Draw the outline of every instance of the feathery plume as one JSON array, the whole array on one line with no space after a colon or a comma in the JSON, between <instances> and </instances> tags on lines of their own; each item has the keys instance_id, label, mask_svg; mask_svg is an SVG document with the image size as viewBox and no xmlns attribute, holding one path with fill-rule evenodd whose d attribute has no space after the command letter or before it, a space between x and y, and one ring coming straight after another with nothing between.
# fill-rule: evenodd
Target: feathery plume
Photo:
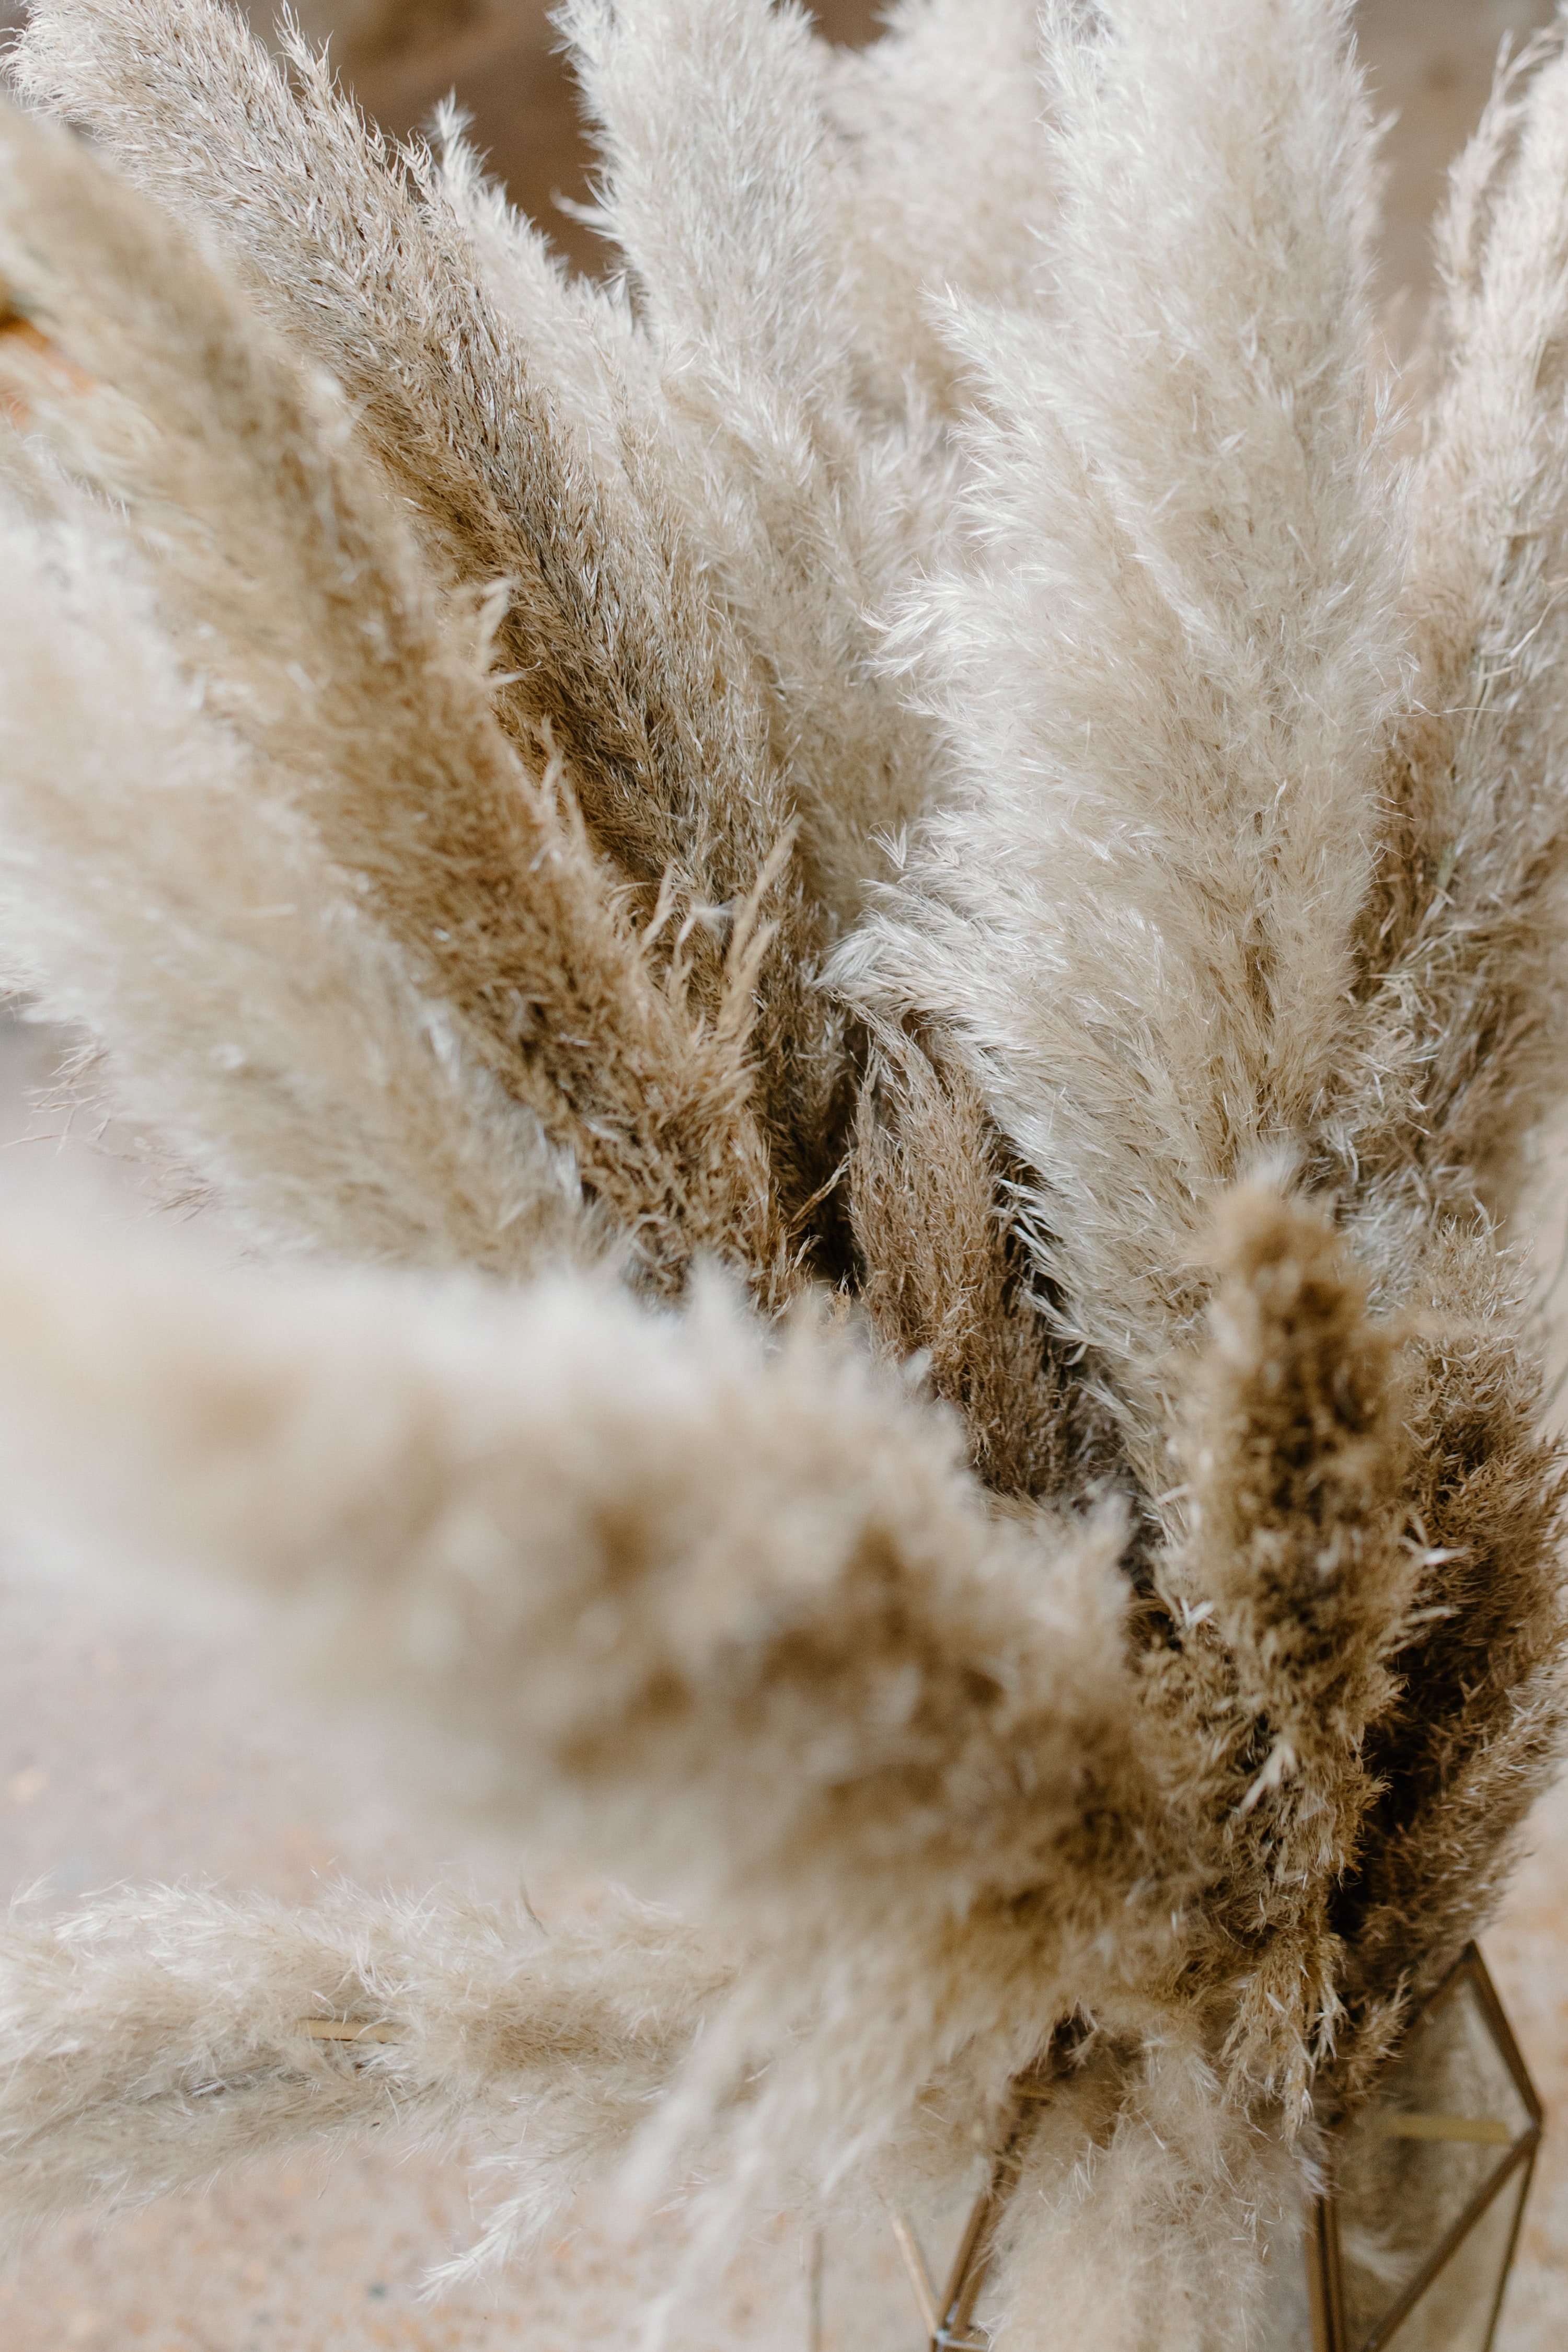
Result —
<instances>
[{"instance_id":1,"label":"feathery plume","mask_svg":"<svg viewBox=\"0 0 1568 2352\"><path fill-rule=\"evenodd\" d=\"M283 2148L346 2147L392 2126L417 2144L441 2147L460 2139L507 2193L486 2231L514 2252L536 2238L581 2186L612 2164L682 2058L726 1975L678 1924L624 1898L544 1931L528 1912L489 1909L447 1895L399 1902L337 1886L305 1914L255 1895L238 1901L209 1889L163 1887L100 1897L63 1918L37 1924L15 1908L0 1930L0 2047L8 2087L0 2131L0 2214L9 2238L83 2206L131 2207Z\"/></svg>"},{"instance_id":2,"label":"feathery plume","mask_svg":"<svg viewBox=\"0 0 1568 2352\"><path fill-rule=\"evenodd\" d=\"M1159 1421L1158 1368L1199 1304L1183 1270L1215 1190L1246 1171L1249 1154L1301 1133L1331 1067L1373 850L1377 739L1400 677L1395 601L1404 551L1396 490L1366 416L1368 322L1361 222L1367 133L1342 7L1161 5L1098 10L1092 37L1065 7L1045 17L1059 103L1048 310L954 309L952 334L984 390L969 437L976 476L972 554L908 602L906 631L916 682L943 713L964 786L911 855L897 893L838 958L843 980L878 1006L912 1001L951 1034L1011 1148L1030 1171L1037 1254L1063 1330L1103 1365L1136 1445L1148 1445Z\"/></svg>"},{"instance_id":3,"label":"feathery plume","mask_svg":"<svg viewBox=\"0 0 1568 2352\"><path fill-rule=\"evenodd\" d=\"M382 492L356 457L337 399L302 376L256 326L237 293L171 228L114 185L78 143L11 110L3 126L9 213L0 220L0 266L93 382L86 392L35 384L32 401L70 464L141 520L140 545L180 648L215 707L293 789L331 860L347 872L451 1018L476 1063L534 1115L658 1281L679 1280L694 1251L706 1247L764 1268L779 1255L766 1150L751 1118L746 1059L755 946L740 921L727 1002L710 1024L686 1000L679 959L662 986L580 828L546 778L531 778L493 721L471 618L444 611ZM246 565L227 560L223 532L243 533Z\"/></svg>"},{"instance_id":4,"label":"feathery plume","mask_svg":"<svg viewBox=\"0 0 1568 2352\"><path fill-rule=\"evenodd\" d=\"M1413 487L1414 546L1405 599L1418 664L1410 713L1390 745L1385 787L1390 820L1358 946L1364 1016L1324 1122L1328 1181L1348 1168L1367 1205L1398 1229L1409 1197L1467 1205L1479 1184L1494 1210L1506 1211L1518 1195L1523 1139L1541 1116L1561 1055L1561 929L1556 911L1568 842L1563 810L1563 726L1552 687L1563 650L1563 572L1568 554L1568 442L1562 401L1568 233L1559 195L1568 161L1568 68L1559 27L1505 68L1476 138L1455 168L1448 206L1438 223L1443 365Z\"/></svg>"},{"instance_id":5,"label":"feathery plume","mask_svg":"<svg viewBox=\"0 0 1568 2352\"><path fill-rule=\"evenodd\" d=\"M713 1018L724 1000L723 948L742 906L762 898L775 938L763 956L763 1113L795 1205L821 1181L810 1134L837 1081L835 1026L807 985L821 921L776 856L794 822L742 647L715 610L659 474L645 461L625 387L602 362L616 353L613 302L572 298L533 240L528 299L549 362L567 349L616 460L596 468L586 463L504 317L482 297L479 262L453 194L467 168L454 156L444 173L426 151L389 152L335 87L326 63L293 36L276 63L225 7L200 0L48 0L32 15L13 65L20 88L83 125L148 193L225 243L252 300L292 349L330 373L348 401L359 439L416 521L426 562L439 583L485 599L501 666L490 691L497 717L535 766L559 750L590 836L632 894L645 923L669 905L686 952L681 983Z\"/></svg>"},{"instance_id":6,"label":"feathery plume","mask_svg":"<svg viewBox=\"0 0 1568 2352\"><path fill-rule=\"evenodd\" d=\"M891 409L909 402L911 381L938 411L957 417L964 408L962 361L941 331L935 299L952 293L1017 308L1030 299L1052 211L1054 186L1043 119L1047 106L1037 0L1001 0L979 12L961 0L895 0L881 38L864 49L818 50L844 252L857 361L871 390Z\"/></svg>"},{"instance_id":7,"label":"feathery plume","mask_svg":"<svg viewBox=\"0 0 1568 2352\"><path fill-rule=\"evenodd\" d=\"M137 1273L16 1237L4 1252L7 1328L28 1334L26 1383L5 1381L3 1434L13 1515L55 1514L60 1392L70 1391L99 1464L74 1528L91 1546L129 1527L147 1564L220 1572L270 1598L338 1688L392 1697L403 1738L422 1717L468 1750L467 1783L509 1817L523 1807L572 1852L756 1941L797 2015L823 1985L821 2032L885 2099L913 2100L921 2075L960 2053L1001 1987L1022 2005L1009 2030L1026 2061L1058 1951L1093 1939L1150 1860L1140 1819L1152 1784L1128 1734L1121 1512L1013 1525L994 1520L956 1458L958 1430L870 1371L845 1339L802 1321L770 1353L720 1296L682 1322L573 1285L508 1297L340 1276L243 1285L244 1307L153 1255ZM1089 1824L1097 1811L1123 1819L1127 1848L1110 1882ZM137 1425L122 1414L123 1345L139 1361ZM901 1984L898 2063L886 2060L889 1980Z\"/></svg>"},{"instance_id":8,"label":"feathery plume","mask_svg":"<svg viewBox=\"0 0 1568 2352\"><path fill-rule=\"evenodd\" d=\"M183 1164L263 1239L349 1256L516 1275L563 1256L591 1261L613 1242L535 1120L461 1053L450 1010L420 991L397 951L330 869L309 829L252 751L209 713L174 665L147 599L100 529L80 520L5 529L0 612L8 673L0 730L0 961L11 986L44 988L56 1016L77 1024L105 1056L113 1099L163 1137Z\"/></svg>"},{"instance_id":9,"label":"feathery plume","mask_svg":"<svg viewBox=\"0 0 1568 2352\"><path fill-rule=\"evenodd\" d=\"M951 471L933 424L919 403L886 422L857 399L855 330L840 253L816 60L805 15L745 0L650 0L629 13L597 0L570 0L562 14L604 157L599 214L622 252L654 347L672 436L673 478L761 669L774 680L771 738L801 813L803 858L837 920L853 918L883 859L879 837L910 822L931 801L937 782L929 728L879 672L868 614L910 580L951 505Z\"/></svg>"},{"instance_id":10,"label":"feathery plume","mask_svg":"<svg viewBox=\"0 0 1568 2352\"><path fill-rule=\"evenodd\" d=\"M1295 2128L1310 2116L1313 2067L1333 2045L1342 1956L1331 1919L1335 1891L1354 1865L1378 1782L1363 1759L1369 1728L1389 1714L1399 1693L1387 1662L1406 1634L1423 1555L1411 1533L1398 1331L1368 1320L1363 1283L1322 1219L1260 1184L1226 1199L1209 1247L1222 1278L1211 1308L1212 1339L1188 1368L1186 1538L1153 1571L1171 1636L1148 1653L1152 1696L1169 1729L1171 1797L1217 1834L1224 1902L1217 1948L1236 2004L1226 2032L1226 2057L1285 2098Z\"/></svg>"},{"instance_id":11,"label":"feathery plume","mask_svg":"<svg viewBox=\"0 0 1568 2352\"><path fill-rule=\"evenodd\" d=\"M1008 1159L964 1070L931 1062L915 1041L884 1029L877 1031L847 1171L852 1233L862 1261L859 1297L893 1360L924 1357L932 1391L962 1412L977 1474L1004 1496L1047 1496L1082 1487L1102 1433L1045 1325L1032 1296L1026 1255L1007 1207Z\"/></svg>"}]
</instances>

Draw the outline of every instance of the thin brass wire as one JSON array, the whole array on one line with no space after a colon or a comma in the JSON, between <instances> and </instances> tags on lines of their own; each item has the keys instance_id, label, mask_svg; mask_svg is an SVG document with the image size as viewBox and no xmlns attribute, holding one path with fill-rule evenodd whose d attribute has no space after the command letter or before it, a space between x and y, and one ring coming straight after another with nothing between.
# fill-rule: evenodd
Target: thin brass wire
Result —
<instances>
[{"instance_id":1,"label":"thin brass wire","mask_svg":"<svg viewBox=\"0 0 1568 2352\"><path fill-rule=\"evenodd\" d=\"M1475 2143L1512 2150L1364 2344L1349 2342L1345 2312L1338 2205L1331 2193L1316 2203L1306 2248L1312 2352L1379 2352L1488 2207L1523 2169L1525 2197L1542 2127L1542 2107L1479 1949L1471 1943L1421 2013L1427 2014L1467 1978L1475 1989L1500 2053L1520 2093L1529 2121L1518 2135L1498 2118L1393 2111L1374 2117L1372 2127L1384 2137ZM986 2186L974 2203L946 2283L938 2289L920 2241L906 2214L889 2205L889 2219L927 2336L927 2352L989 2352L985 2337L972 2331L974 2310L986 2282L1003 2215L1016 2187L1031 2125L1067 2063L1070 2035L1058 2035L1038 2064L1015 2082L1005 2130ZM1489 2350L1524 2210L1521 2197L1492 2309L1487 2344Z\"/></svg>"},{"instance_id":2,"label":"thin brass wire","mask_svg":"<svg viewBox=\"0 0 1568 2352\"><path fill-rule=\"evenodd\" d=\"M1476 1993L1495 2045L1519 2093L1528 2121L1517 2135L1499 2120L1393 2111L1372 2118L1372 2127L1383 2137L1465 2141L1510 2149L1369 2336L1352 2343L1348 2330L1342 2277L1339 2202L1332 2190L1317 2202L1308 2239L1307 2256L1310 2297L1312 2352L1375 2352L1387 2344L1493 2200L1524 2172L1522 2190L1492 2305L1483 2352L1490 2351L1542 2129L1543 2108L1478 1947L1471 1943L1433 1994L1420 2015L1428 2015L1468 1979Z\"/></svg>"},{"instance_id":3,"label":"thin brass wire","mask_svg":"<svg viewBox=\"0 0 1568 2352\"><path fill-rule=\"evenodd\" d=\"M975 2308L990 2271L999 2226L1017 2183L1026 2143L1053 2082L1066 2064L1066 2042L1055 2036L1043 2059L1014 2082L1005 2127L987 2182L973 2206L943 2286L938 2290L916 2232L901 2210L889 2205L889 2220L927 2334L929 2352L988 2352L988 2337L972 2332Z\"/></svg>"}]
</instances>

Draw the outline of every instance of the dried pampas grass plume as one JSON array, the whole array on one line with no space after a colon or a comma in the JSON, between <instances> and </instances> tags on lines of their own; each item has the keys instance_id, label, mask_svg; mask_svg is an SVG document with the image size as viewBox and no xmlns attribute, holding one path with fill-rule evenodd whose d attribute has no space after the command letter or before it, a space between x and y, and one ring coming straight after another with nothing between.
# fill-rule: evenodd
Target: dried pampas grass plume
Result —
<instances>
[{"instance_id":1,"label":"dried pampas grass plume","mask_svg":"<svg viewBox=\"0 0 1568 2352\"><path fill-rule=\"evenodd\" d=\"M496 2204L474 2262L503 2258L591 2179L692 2191L710 2249L754 2206L962 2189L1004 2137L1018 2076L1045 2070L980 2316L1002 2352L1068 2330L1110 2351L1249 2343L1310 2187L1419 2000L1483 1920L1563 1736L1562 1490L1508 1226L1564 1023L1561 344L1568 66L1561 28L1505 71L1446 215L1442 364L1418 459L1402 464L1372 324L1373 134L1342 0L907 1L854 59L763 0L575 0L563 17L602 152L599 215L623 274L572 282L443 117L432 146L378 138L297 32L270 58L217 0L36 0L1 122L0 953L8 980L82 1030L96 1077L242 1218L273 1264L227 1275L14 1224L0 1234L0 1452L12 1521L62 1531L147 1591L212 1587L464 1806L637 1889L580 1927L339 1891L299 1914L188 1889L115 1895L0 1936L0 2216L17 2228L195 2179L264 2147L398 2127L473 2150Z\"/></svg>"}]
</instances>

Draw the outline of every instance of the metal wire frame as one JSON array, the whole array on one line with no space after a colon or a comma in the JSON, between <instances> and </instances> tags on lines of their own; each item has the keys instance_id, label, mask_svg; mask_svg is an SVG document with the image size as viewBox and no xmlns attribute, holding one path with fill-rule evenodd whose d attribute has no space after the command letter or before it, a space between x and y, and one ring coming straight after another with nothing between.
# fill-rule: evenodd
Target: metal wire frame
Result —
<instances>
[{"instance_id":1,"label":"metal wire frame","mask_svg":"<svg viewBox=\"0 0 1568 2352\"><path fill-rule=\"evenodd\" d=\"M1515 2249L1542 2127L1543 2109L1479 1948L1471 1942L1420 2012L1425 2017L1468 1980L1530 2120L1521 2133L1508 2139L1509 2155L1464 2210L1425 2264L1369 2336L1352 2345L1346 2326L1338 2200L1331 2190L1315 2203L1306 2245L1312 2352L1379 2352L1497 2197L1523 2172L1524 2178L1481 2352L1489 2352ZM988 2337L973 2330L973 2313L990 2269L998 2228L1017 2180L1026 2140L1039 2107L1068 2063L1068 2044L1058 2038L1037 2066L1016 2081L1007 2125L987 2183L973 2208L945 2283L939 2291L914 2231L903 2211L889 2207L890 2223L927 2332L927 2352L989 2352ZM1425 2128L1401 2136L1475 2138L1478 2127L1442 2129L1458 2118L1406 2118Z\"/></svg>"},{"instance_id":2,"label":"metal wire frame","mask_svg":"<svg viewBox=\"0 0 1568 2352\"><path fill-rule=\"evenodd\" d=\"M1006 2126L986 2184L973 2206L943 2285L938 2290L915 2232L902 2210L889 2206L889 2220L928 2336L928 2352L989 2352L989 2336L973 2330L973 2311L991 2268L997 2230L1017 2183L1026 2143L1042 2103L1049 2098L1053 2083L1067 2064L1067 2040L1058 2035L1037 2063L1015 2081Z\"/></svg>"},{"instance_id":3,"label":"metal wire frame","mask_svg":"<svg viewBox=\"0 0 1568 2352\"><path fill-rule=\"evenodd\" d=\"M1477 2192L1426 2261L1369 2335L1352 2344L1346 2322L1338 2200L1332 2189L1316 2203L1309 2232L1307 2255L1313 2352L1381 2352L1462 2242L1508 2185L1524 2176L1480 2352L1490 2352L1542 2131L1543 2108L1478 1947L1471 1942L1420 2012L1426 2017L1468 1981L1476 1993L1496 2047L1516 2087L1529 2120L1500 2165ZM1427 2131L1420 2137L1475 2137L1474 2133ZM1442 2124L1447 2118L1421 2118L1422 2123Z\"/></svg>"}]
</instances>

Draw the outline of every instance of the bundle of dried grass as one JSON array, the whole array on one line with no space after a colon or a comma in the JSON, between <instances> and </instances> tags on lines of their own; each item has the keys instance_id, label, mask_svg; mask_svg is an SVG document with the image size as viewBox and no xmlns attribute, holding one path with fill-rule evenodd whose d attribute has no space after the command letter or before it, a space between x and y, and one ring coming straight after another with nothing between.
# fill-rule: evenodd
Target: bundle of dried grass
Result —
<instances>
[{"instance_id":1,"label":"bundle of dried grass","mask_svg":"<svg viewBox=\"0 0 1568 2352\"><path fill-rule=\"evenodd\" d=\"M0 939L13 981L85 1031L102 1077L270 1247L337 1262L218 1279L14 1229L0 1246L2 1443L12 1513L236 1591L270 1628L479 1802L666 1903L541 1946L533 1924L340 1897L298 1917L180 1892L101 1903L0 1945L0 2208L15 2222L148 2195L285 2137L344 2137L384 2119L477 2143L505 2185L480 2256L520 2244L584 2178L619 2163L646 2183L704 2173L710 2234L746 2200L966 2176L1023 2069L1057 2052L993 2287L996 2344L1026 2352L1075 2314L1103 2347L1246 2342L1269 2240L1419 1999L1483 1917L1563 1727L1559 1499L1507 1221L1564 1044L1563 429L1568 48L1558 33L1506 74L1449 205L1441 379L1415 467L1395 461L1367 296L1373 140L1342 0L906 1L870 52L845 59L764 0L575 0L565 20L604 153L601 213L623 274L572 283L461 145L385 146L297 37L272 60L216 0L37 0L0 131L5 400Z\"/></svg>"}]
</instances>

